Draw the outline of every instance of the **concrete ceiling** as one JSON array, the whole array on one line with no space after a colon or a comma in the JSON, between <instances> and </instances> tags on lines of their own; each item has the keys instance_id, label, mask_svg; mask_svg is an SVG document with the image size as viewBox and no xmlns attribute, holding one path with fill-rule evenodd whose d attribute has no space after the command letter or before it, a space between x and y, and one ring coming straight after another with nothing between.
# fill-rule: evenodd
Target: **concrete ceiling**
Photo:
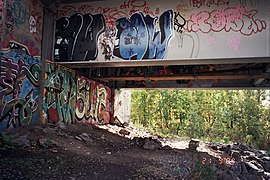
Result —
<instances>
[{"instance_id":1,"label":"concrete ceiling","mask_svg":"<svg viewBox=\"0 0 270 180\"><path fill-rule=\"evenodd\" d=\"M213 88L225 88L229 89L240 88L257 88L259 89L264 88L269 89L270 85L270 60L268 56L267 58L253 58L231 59L221 59L202 61L198 60L198 62L195 61L191 64L189 60L183 61L154 61L154 63L151 61L136 61L136 63L128 61L102 63L93 61L87 62L82 62L64 63L63 65L67 66L79 72L83 72L83 75L89 75L90 78L107 83L116 88L148 88L152 89L159 88L204 88L208 89ZM64 4L88 2L106 1L104 0L40 0L47 6L52 7L56 4ZM144 72L139 74L125 74L125 72L129 70L133 68L135 72ZM165 69L166 66L169 73L171 70L173 73L166 74L162 73Z\"/></svg>"}]
</instances>

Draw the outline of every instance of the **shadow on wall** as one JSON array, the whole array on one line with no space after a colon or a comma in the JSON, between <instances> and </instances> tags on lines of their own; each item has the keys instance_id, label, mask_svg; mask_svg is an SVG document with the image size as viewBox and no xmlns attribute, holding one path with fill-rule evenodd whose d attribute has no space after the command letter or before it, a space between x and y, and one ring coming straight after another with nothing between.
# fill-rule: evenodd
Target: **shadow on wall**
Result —
<instances>
[{"instance_id":1,"label":"shadow on wall","mask_svg":"<svg viewBox=\"0 0 270 180\"><path fill-rule=\"evenodd\" d=\"M109 123L112 111L111 106L111 89L102 84L78 75L73 71L50 61L44 62L38 58L21 54L11 51L0 51L0 125L0 132L6 129L15 128L32 124L40 124L55 123L61 121L67 124L76 123L99 124ZM42 108L47 118L42 123L39 119L41 112L39 112ZM41 64L46 64L45 68L45 72L42 71ZM43 96L43 101L39 100ZM40 89L44 86L44 90Z\"/></svg>"}]
</instances>

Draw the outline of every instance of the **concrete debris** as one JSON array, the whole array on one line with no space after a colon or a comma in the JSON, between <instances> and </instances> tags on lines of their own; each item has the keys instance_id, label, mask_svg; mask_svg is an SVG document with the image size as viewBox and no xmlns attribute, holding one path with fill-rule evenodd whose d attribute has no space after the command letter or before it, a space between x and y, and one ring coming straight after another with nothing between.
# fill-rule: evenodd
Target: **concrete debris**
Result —
<instances>
[{"instance_id":1,"label":"concrete debris","mask_svg":"<svg viewBox=\"0 0 270 180\"><path fill-rule=\"evenodd\" d=\"M119 134L126 136L127 136L131 133L129 131L125 129L121 129L119 132Z\"/></svg>"},{"instance_id":2,"label":"concrete debris","mask_svg":"<svg viewBox=\"0 0 270 180\"><path fill-rule=\"evenodd\" d=\"M114 118L114 122L112 124L122 127L127 127L128 125L128 123L123 120L120 116L115 116Z\"/></svg>"},{"instance_id":3,"label":"concrete debris","mask_svg":"<svg viewBox=\"0 0 270 180\"><path fill-rule=\"evenodd\" d=\"M20 136L16 137L16 136L11 139L11 144L17 147L29 147L30 145L30 141L27 136L28 135L22 135L24 136Z\"/></svg>"},{"instance_id":4,"label":"concrete debris","mask_svg":"<svg viewBox=\"0 0 270 180\"><path fill-rule=\"evenodd\" d=\"M56 127L62 130L66 129L66 125L61 121L59 121L56 123Z\"/></svg>"},{"instance_id":5,"label":"concrete debris","mask_svg":"<svg viewBox=\"0 0 270 180\"><path fill-rule=\"evenodd\" d=\"M152 137L144 138L140 137L136 137L132 139L134 140L133 141L136 146L137 144L137 146L147 150L157 150L162 148L162 143L157 139L153 139Z\"/></svg>"},{"instance_id":6,"label":"concrete debris","mask_svg":"<svg viewBox=\"0 0 270 180\"><path fill-rule=\"evenodd\" d=\"M58 143L48 138L40 138L38 141L39 145L43 148L51 148L59 146L58 145Z\"/></svg>"},{"instance_id":7,"label":"concrete debris","mask_svg":"<svg viewBox=\"0 0 270 180\"><path fill-rule=\"evenodd\" d=\"M78 137L82 139L82 140L86 142L93 143L94 141L87 133L83 133L78 136Z\"/></svg>"},{"instance_id":8,"label":"concrete debris","mask_svg":"<svg viewBox=\"0 0 270 180\"><path fill-rule=\"evenodd\" d=\"M216 150L217 153L222 154L227 153L230 159L234 159L235 163L225 172L222 175L219 179L258 179L259 176L260 178L261 179L269 179L270 171L270 157L267 153L266 151L261 150L257 150L245 144L238 144L236 143L231 145L227 145L222 147L218 144L214 143L209 143L209 147L214 150Z\"/></svg>"},{"instance_id":9,"label":"concrete debris","mask_svg":"<svg viewBox=\"0 0 270 180\"><path fill-rule=\"evenodd\" d=\"M146 138L145 141L144 145L143 146L144 149L149 150L157 150L161 148L162 147L161 142L155 139L150 138Z\"/></svg>"},{"instance_id":10,"label":"concrete debris","mask_svg":"<svg viewBox=\"0 0 270 180\"><path fill-rule=\"evenodd\" d=\"M82 138L78 136L75 136L75 140L76 139L80 141L82 141Z\"/></svg>"}]
</instances>

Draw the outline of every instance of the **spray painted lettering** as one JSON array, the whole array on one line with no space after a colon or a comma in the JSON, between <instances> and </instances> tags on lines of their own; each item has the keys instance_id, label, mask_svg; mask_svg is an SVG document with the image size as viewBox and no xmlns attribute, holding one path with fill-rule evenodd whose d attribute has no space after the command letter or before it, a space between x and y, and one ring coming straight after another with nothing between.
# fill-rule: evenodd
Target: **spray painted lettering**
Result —
<instances>
[{"instance_id":1,"label":"spray painted lettering","mask_svg":"<svg viewBox=\"0 0 270 180\"><path fill-rule=\"evenodd\" d=\"M214 6L218 6L227 5L227 6L230 4L230 0L190 0L191 6L200 8L201 6L205 6L209 7Z\"/></svg>"},{"instance_id":2,"label":"spray painted lettering","mask_svg":"<svg viewBox=\"0 0 270 180\"><path fill-rule=\"evenodd\" d=\"M56 123L59 121L63 122L66 124L71 124L79 122L84 123L98 123L100 124L109 122L110 116L109 112L110 110L110 101L111 95L110 89L96 82L77 75L71 70L53 63L47 63L46 66L44 92L44 103L43 108L46 115L49 123Z\"/></svg>"},{"instance_id":3,"label":"spray painted lettering","mask_svg":"<svg viewBox=\"0 0 270 180\"><path fill-rule=\"evenodd\" d=\"M184 31L182 30L186 23L186 21L184 17L182 16L181 15L179 12L174 12L174 30L176 30L176 31L181 33Z\"/></svg>"},{"instance_id":4,"label":"spray painted lettering","mask_svg":"<svg viewBox=\"0 0 270 180\"><path fill-rule=\"evenodd\" d=\"M6 17L5 21L6 29L6 33L11 34L13 33L14 29L14 18L12 14L11 5L9 4L7 4L6 11Z\"/></svg>"},{"instance_id":5,"label":"spray painted lettering","mask_svg":"<svg viewBox=\"0 0 270 180\"><path fill-rule=\"evenodd\" d=\"M12 14L14 18L14 23L16 27L18 27L25 23L29 18L29 13L28 11L24 6L21 0L14 0L11 5Z\"/></svg>"},{"instance_id":6,"label":"spray painted lettering","mask_svg":"<svg viewBox=\"0 0 270 180\"><path fill-rule=\"evenodd\" d=\"M114 50L114 55L121 58L128 60L133 59L161 59L165 58L166 53L169 41L173 34L173 10L168 10L161 15L157 23L157 17L153 18L148 15L145 16L141 13L136 13L131 16L130 19L126 18L121 18L116 21L116 27L118 31L116 36L116 40ZM157 31L155 26L158 22L160 31Z\"/></svg>"},{"instance_id":7,"label":"spray painted lettering","mask_svg":"<svg viewBox=\"0 0 270 180\"><path fill-rule=\"evenodd\" d=\"M241 40L240 36L232 36L234 37L230 37L227 42L228 47L234 51L239 51Z\"/></svg>"},{"instance_id":8,"label":"spray painted lettering","mask_svg":"<svg viewBox=\"0 0 270 180\"><path fill-rule=\"evenodd\" d=\"M69 124L73 123L73 120L75 116L74 109L75 100L76 96L76 85L75 72L74 72L63 67L52 63L47 63L46 66L45 78L44 91L44 103L43 107L44 111L47 115L48 121L52 123L57 123L55 122L61 121L65 123L65 124Z\"/></svg>"},{"instance_id":9,"label":"spray painted lettering","mask_svg":"<svg viewBox=\"0 0 270 180\"><path fill-rule=\"evenodd\" d=\"M249 36L257 33L262 31L266 29L266 22L262 20L255 18L259 11L255 10L250 10L250 11L243 7L237 7L235 8L228 8L224 10L215 10L211 12L207 11L201 11L200 13L191 15L190 19L187 21L187 25L186 29L190 32L196 32L200 31L204 33L209 33L210 31L219 32L223 31L230 32L230 31L239 32L243 35Z\"/></svg>"},{"instance_id":10,"label":"spray painted lettering","mask_svg":"<svg viewBox=\"0 0 270 180\"><path fill-rule=\"evenodd\" d=\"M261 5L265 6L267 1L268 0L239 0L240 5L245 6L250 6L248 5L253 6L257 6Z\"/></svg>"},{"instance_id":11,"label":"spray painted lettering","mask_svg":"<svg viewBox=\"0 0 270 180\"><path fill-rule=\"evenodd\" d=\"M77 93L76 110L75 108L76 116L78 121L83 121L83 123L98 124L104 124L109 122L110 118L110 105L109 101L111 97L110 96L110 89L94 81L81 77L77 77Z\"/></svg>"},{"instance_id":12,"label":"spray painted lettering","mask_svg":"<svg viewBox=\"0 0 270 180\"><path fill-rule=\"evenodd\" d=\"M137 12L142 12L146 14L153 15L154 15L154 11L150 9L152 8L146 4L148 3L144 0L128 0L130 1L125 1L120 5L120 9L127 10L129 10L129 15L132 15Z\"/></svg>"},{"instance_id":13,"label":"spray painted lettering","mask_svg":"<svg viewBox=\"0 0 270 180\"><path fill-rule=\"evenodd\" d=\"M63 17L57 20L56 25L56 33L55 56L55 60L60 61L65 60L63 61L94 60L97 58L98 50L97 44L99 35L104 32L106 28L105 25L105 20L103 15L99 14L93 15L89 14L83 15L78 13L68 17Z\"/></svg>"},{"instance_id":14,"label":"spray painted lettering","mask_svg":"<svg viewBox=\"0 0 270 180\"><path fill-rule=\"evenodd\" d=\"M10 51L9 53L4 53L0 60L1 60L0 73L0 131L1 131L7 128L13 128L32 123L36 122L38 118L37 110L38 106L39 88L39 83L41 75L40 60L26 55L21 55Z\"/></svg>"}]
</instances>

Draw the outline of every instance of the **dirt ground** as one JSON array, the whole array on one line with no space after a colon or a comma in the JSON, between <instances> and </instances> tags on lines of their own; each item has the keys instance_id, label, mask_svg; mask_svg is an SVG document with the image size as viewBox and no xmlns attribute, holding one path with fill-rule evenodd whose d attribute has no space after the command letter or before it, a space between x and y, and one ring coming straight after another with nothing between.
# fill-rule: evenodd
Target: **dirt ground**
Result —
<instances>
[{"instance_id":1,"label":"dirt ground","mask_svg":"<svg viewBox=\"0 0 270 180\"><path fill-rule=\"evenodd\" d=\"M68 179L72 180L79 179L126 179L124 180L134 179L219 179L222 174L230 165L226 163L222 163L215 152L206 147L206 143L200 142L200 146L196 152L188 150L188 141L181 141L174 139L166 139L161 137L157 137L144 131L129 127L124 129L130 133L129 135L120 134L121 127L110 125L99 126L89 125L61 125L43 128L38 126L32 126L18 129L2 134L2 138L6 139L1 148L0 153L0 179ZM146 149L141 146L140 147L134 137L139 137L144 138L149 137L159 139L162 143L159 149L152 150ZM21 139L19 144L16 144L16 138Z\"/></svg>"}]
</instances>

